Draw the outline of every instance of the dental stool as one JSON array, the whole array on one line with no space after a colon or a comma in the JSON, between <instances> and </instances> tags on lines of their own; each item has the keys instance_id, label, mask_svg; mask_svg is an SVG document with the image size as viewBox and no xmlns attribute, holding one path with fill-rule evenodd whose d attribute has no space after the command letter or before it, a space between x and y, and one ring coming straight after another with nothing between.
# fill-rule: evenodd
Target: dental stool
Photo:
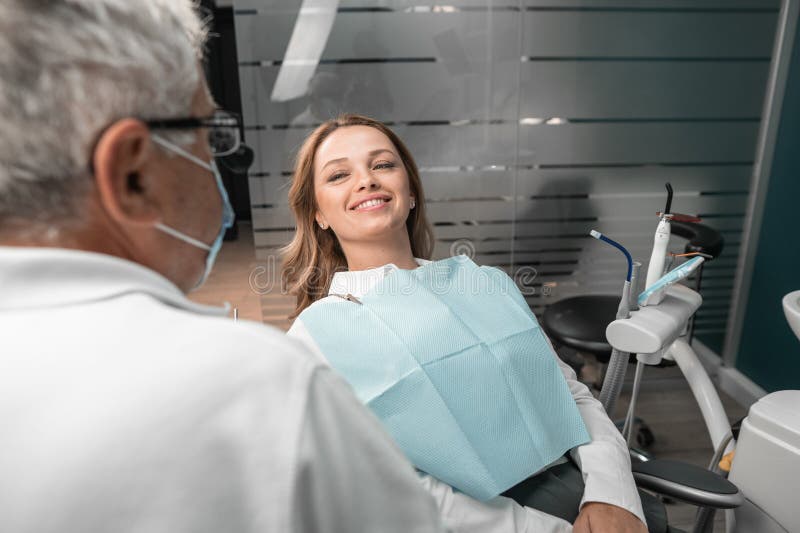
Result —
<instances>
[{"instance_id":1,"label":"dental stool","mask_svg":"<svg viewBox=\"0 0 800 533\"><path fill-rule=\"evenodd\" d=\"M541 324L557 350L561 347L570 348L582 354L593 354L602 365L608 364L612 350L606 339L606 327L615 319L619 301L619 295L585 295L563 299L547 307L542 317ZM724 240L720 232L702 224L672 220L671 225L672 233L687 240L684 253L699 252L715 258L721 254L724 246ZM639 429L636 434L637 444L644 449L654 442L653 433L642 420L638 419ZM702 276L702 265L696 275L696 289L699 293ZM674 366L675 362L664 359L656 367ZM636 362L635 354L631 354L630 362Z\"/></svg>"}]
</instances>

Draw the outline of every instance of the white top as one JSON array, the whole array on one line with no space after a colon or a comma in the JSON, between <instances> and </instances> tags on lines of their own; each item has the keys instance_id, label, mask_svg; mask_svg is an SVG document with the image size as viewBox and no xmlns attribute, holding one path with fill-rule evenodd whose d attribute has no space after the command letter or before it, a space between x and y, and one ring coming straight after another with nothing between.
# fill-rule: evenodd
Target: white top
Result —
<instances>
[{"instance_id":1,"label":"white top","mask_svg":"<svg viewBox=\"0 0 800 533\"><path fill-rule=\"evenodd\" d=\"M253 532L440 532L440 518L433 500L420 486L415 472L380 426L380 422L359 403L345 383L298 344L276 330L248 321L232 322L222 310L192 303L167 279L139 265L106 255L56 249L0 248L0 531L33 533L80 532L218 533Z\"/></svg>"},{"instance_id":2,"label":"white top","mask_svg":"<svg viewBox=\"0 0 800 533\"><path fill-rule=\"evenodd\" d=\"M558 359L559 364L591 438L590 442L571 450L572 457L580 465L586 485L581 505L590 502L604 502L624 508L645 521L640 499L633 479L627 446L619 431L606 414L601 403L594 398L588 388L578 380L573 369ZM571 526L565 521L530 508L520 506L512 500L501 496L487 502L480 502L453 490L450 486L428 475L423 475L422 483L434 496L447 526L455 531L472 533L497 532L551 532L571 531ZM362 271L337 272L333 277L328 296L311 305L318 305L336 294L361 297L390 272L398 268L393 263L384 266ZM299 317L286 334L302 341L323 360L325 357ZM421 259L415 259L420 266L429 262Z\"/></svg>"}]
</instances>

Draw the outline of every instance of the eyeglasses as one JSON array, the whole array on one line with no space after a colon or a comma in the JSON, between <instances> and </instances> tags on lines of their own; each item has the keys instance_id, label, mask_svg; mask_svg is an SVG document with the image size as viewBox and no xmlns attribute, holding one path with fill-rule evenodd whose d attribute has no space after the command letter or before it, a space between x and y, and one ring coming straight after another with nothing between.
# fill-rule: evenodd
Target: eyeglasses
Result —
<instances>
[{"instance_id":1,"label":"eyeglasses","mask_svg":"<svg viewBox=\"0 0 800 533\"><path fill-rule=\"evenodd\" d=\"M202 128L207 130L209 146L214 157L222 157L236 153L241 144L241 121L239 116L227 111L217 110L212 117L202 118L191 117L187 118L177 118L158 120L148 120L144 123L152 129L184 130Z\"/></svg>"}]
</instances>

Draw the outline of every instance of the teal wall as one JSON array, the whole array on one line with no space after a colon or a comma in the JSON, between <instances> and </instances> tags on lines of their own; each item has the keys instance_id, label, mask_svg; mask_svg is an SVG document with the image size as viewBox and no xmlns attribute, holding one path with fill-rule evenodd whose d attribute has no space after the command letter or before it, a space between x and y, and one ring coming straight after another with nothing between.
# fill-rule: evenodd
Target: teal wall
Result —
<instances>
[{"instance_id":1,"label":"teal wall","mask_svg":"<svg viewBox=\"0 0 800 533\"><path fill-rule=\"evenodd\" d=\"M789 328L784 316L781 301L784 294L800 288L800 38L796 37L794 44L781 115L771 174L768 185L765 207L741 340L736 363L738 369L768 392L789 388L800 389L800 343Z\"/></svg>"}]
</instances>

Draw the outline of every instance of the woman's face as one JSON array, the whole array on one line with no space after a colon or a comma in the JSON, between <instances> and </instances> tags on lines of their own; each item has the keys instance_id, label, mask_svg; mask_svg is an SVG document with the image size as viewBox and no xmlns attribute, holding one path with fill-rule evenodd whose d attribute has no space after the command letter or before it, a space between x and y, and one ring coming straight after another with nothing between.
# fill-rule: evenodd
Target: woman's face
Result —
<instances>
[{"instance_id":1,"label":"woman's face","mask_svg":"<svg viewBox=\"0 0 800 533\"><path fill-rule=\"evenodd\" d=\"M388 137L372 126L345 126L334 131L317 149L314 162L314 188L318 211L316 215L317 222L332 229L342 243L364 241L375 241L407 237L406 223L412 200L407 172L396 148Z\"/></svg>"}]
</instances>

